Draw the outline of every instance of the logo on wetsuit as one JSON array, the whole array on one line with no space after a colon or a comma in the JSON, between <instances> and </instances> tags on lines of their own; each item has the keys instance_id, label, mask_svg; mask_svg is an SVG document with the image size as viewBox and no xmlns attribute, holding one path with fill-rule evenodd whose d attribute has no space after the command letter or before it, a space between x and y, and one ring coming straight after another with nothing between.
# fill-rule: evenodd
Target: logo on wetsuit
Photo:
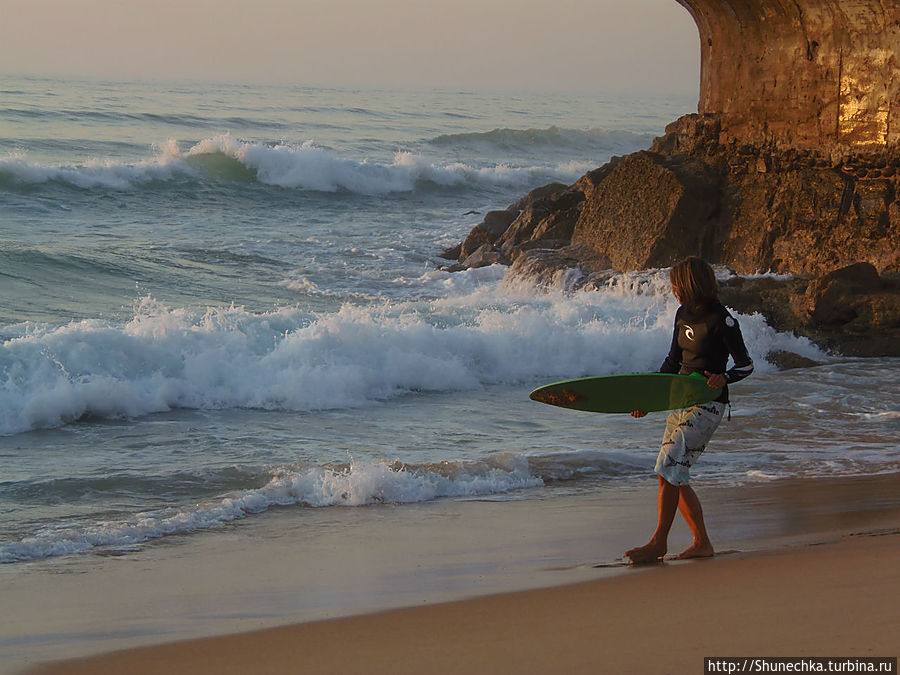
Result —
<instances>
[{"instance_id":1,"label":"logo on wetsuit","mask_svg":"<svg viewBox=\"0 0 900 675\"><path fill-rule=\"evenodd\" d=\"M685 326L685 337L689 340L693 341L694 339L694 330L691 326L687 325L689 326Z\"/></svg>"}]
</instances>

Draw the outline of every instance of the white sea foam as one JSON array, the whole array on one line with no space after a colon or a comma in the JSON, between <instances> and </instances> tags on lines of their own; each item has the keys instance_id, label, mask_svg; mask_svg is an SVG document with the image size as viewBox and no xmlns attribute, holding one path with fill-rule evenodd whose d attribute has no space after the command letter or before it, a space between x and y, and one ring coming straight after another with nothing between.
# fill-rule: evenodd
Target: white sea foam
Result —
<instances>
[{"instance_id":1,"label":"white sea foam","mask_svg":"<svg viewBox=\"0 0 900 675\"><path fill-rule=\"evenodd\" d=\"M106 159L95 159L75 166L48 166L29 161L24 153L15 153L0 159L0 176L5 173L11 176L19 182L27 184L39 184L53 181L67 184L84 189L103 188L115 190L127 190L152 181L167 181L172 179L175 171L185 169L177 159L166 153L161 153L150 159L134 163L127 163Z\"/></svg>"},{"instance_id":2,"label":"white sea foam","mask_svg":"<svg viewBox=\"0 0 900 675\"><path fill-rule=\"evenodd\" d=\"M234 491L201 502L146 511L118 519L90 520L73 519L36 529L26 536L0 543L0 564L79 553L100 547L129 548L167 536L212 529L264 512L275 506L321 508L416 503L445 498L468 498L507 494L517 491L543 487L548 482L568 481L591 476L603 478L642 474L647 470L642 459L628 452L574 450L534 456L505 452L494 453L474 460L454 459L418 464L387 460L350 461L342 465L276 467L266 472L267 480L261 487Z\"/></svg>"},{"instance_id":3,"label":"white sea foam","mask_svg":"<svg viewBox=\"0 0 900 675\"><path fill-rule=\"evenodd\" d=\"M774 472L757 470L751 470L746 472L746 477L753 481L772 481L784 478L784 476Z\"/></svg>"},{"instance_id":4,"label":"white sea foam","mask_svg":"<svg viewBox=\"0 0 900 675\"><path fill-rule=\"evenodd\" d=\"M29 326L17 337L0 344L0 433L9 434L59 426L84 417L131 417L178 408L208 409L247 408L296 411L356 407L408 393L470 390L491 384L529 382L542 378L656 370L668 346L676 303L655 276L625 275L604 290L570 294L499 291L494 269L455 277L429 276L429 283L447 284L444 296L428 300L343 306L339 311L317 315L286 308L256 315L237 307L213 308L203 312L167 307L149 298L142 299L128 324L112 324L98 320L74 322L63 326ZM770 368L760 357L774 350L790 350L815 359L825 358L809 341L775 331L757 314L739 317L748 346L762 371Z\"/></svg>"},{"instance_id":5,"label":"white sea foam","mask_svg":"<svg viewBox=\"0 0 900 675\"><path fill-rule=\"evenodd\" d=\"M865 412L853 413L857 416L868 421L884 421L886 422L900 419L900 410L892 410L884 412L872 413Z\"/></svg>"},{"instance_id":6,"label":"white sea foam","mask_svg":"<svg viewBox=\"0 0 900 675\"><path fill-rule=\"evenodd\" d=\"M279 285L297 293L314 294L320 293L320 289L316 283L305 277L301 277L294 279L287 279L280 282Z\"/></svg>"},{"instance_id":7,"label":"white sea foam","mask_svg":"<svg viewBox=\"0 0 900 675\"><path fill-rule=\"evenodd\" d=\"M749 279L771 279L781 281L786 281L794 279L794 275L790 274L782 274L771 272L760 272L755 274L745 275L744 276Z\"/></svg>"}]
</instances>

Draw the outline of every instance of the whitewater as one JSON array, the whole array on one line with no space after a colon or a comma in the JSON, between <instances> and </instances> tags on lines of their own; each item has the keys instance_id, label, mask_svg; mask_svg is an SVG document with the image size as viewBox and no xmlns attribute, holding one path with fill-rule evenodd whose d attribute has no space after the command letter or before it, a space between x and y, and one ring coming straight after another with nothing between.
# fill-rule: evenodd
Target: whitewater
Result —
<instances>
[{"instance_id":1,"label":"whitewater","mask_svg":"<svg viewBox=\"0 0 900 675\"><path fill-rule=\"evenodd\" d=\"M356 90L271 86L64 81L7 77L0 88L0 505L0 562L13 565L94 551L125 553L175 535L199 538L279 509L319 509L406 504L445 499L550 499L583 491L624 489L647 477L655 457L662 417L634 420L551 409L528 400L528 391L547 381L586 375L655 370L666 353L676 306L663 269L613 276L602 290L574 291L566 274L548 286L499 266L450 273L438 255L484 217L548 182L570 183L612 157L647 147L669 122L696 106L695 96ZM720 486L801 476L862 475L899 470L900 361L888 359L848 359L768 326L761 315L737 315L758 372L734 388L732 416L698 470L698 479ZM765 357L777 351L793 351L818 365L780 373Z\"/></svg>"}]
</instances>

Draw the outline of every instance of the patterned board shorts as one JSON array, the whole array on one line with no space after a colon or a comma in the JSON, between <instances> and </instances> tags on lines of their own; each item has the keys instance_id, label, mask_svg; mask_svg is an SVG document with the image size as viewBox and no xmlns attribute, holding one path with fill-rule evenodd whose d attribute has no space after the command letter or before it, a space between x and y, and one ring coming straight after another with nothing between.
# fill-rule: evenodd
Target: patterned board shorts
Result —
<instances>
[{"instance_id":1,"label":"patterned board shorts","mask_svg":"<svg viewBox=\"0 0 900 675\"><path fill-rule=\"evenodd\" d=\"M688 485L690 481L690 468L701 455L710 439L722 420L726 404L717 402L711 402L683 409L673 410L669 415L655 469L656 473L672 485Z\"/></svg>"}]
</instances>

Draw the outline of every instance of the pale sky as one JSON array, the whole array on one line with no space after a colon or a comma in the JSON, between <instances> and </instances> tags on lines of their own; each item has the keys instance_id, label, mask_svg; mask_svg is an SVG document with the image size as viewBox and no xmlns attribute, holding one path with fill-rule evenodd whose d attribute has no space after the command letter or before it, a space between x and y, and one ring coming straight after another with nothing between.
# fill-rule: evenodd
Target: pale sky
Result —
<instances>
[{"instance_id":1,"label":"pale sky","mask_svg":"<svg viewBox=\"0 0 900 675\"><path fill-rule=\"evenodd\" d=\"M126 78L191 79L308 84L459 87L486 89L528 88L603 91L636 91L694 92L699 90L699 37L690 14L673 0L0 0L0 73Z\"/></svg>"}]
</instances>

